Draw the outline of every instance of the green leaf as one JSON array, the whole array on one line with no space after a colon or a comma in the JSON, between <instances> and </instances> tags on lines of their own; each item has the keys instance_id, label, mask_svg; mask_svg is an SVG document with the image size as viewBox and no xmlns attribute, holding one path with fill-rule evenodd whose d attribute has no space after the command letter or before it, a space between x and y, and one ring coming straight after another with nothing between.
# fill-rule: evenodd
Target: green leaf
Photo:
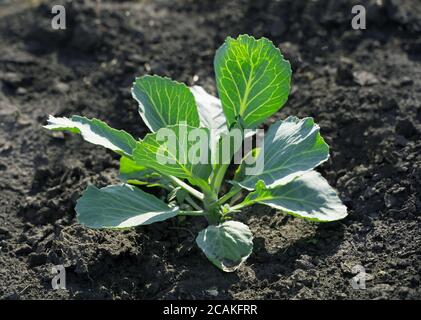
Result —
<instances>
[{"instance_id":1,"label":"green leaf","mask_svg":"<svg viewBox=\"0 0 421 320\"><path fill-rule=\"evenodd\" d=\"M263 38L257 40L249 35L241 35L236 39L228 37L223 45L216 52L214 63L218 91L229 127L240 118L245 128L255 128L282 107L287 100L290 89L291 69L289 62L283 59L281 52L273 44L270 40Z\"/></svg>"},{"instance_id":2,"label":"green leaf","mask_svg":"<svg viewBox=\"0 0 421 320\"><path fill-rule=\"evenodd\" d=\"M223 159L221 155L222 151L217 149L220 148L221 141L221 137L228 135L228 129L225 116L222 108L221 101L217 98L209 94L200 86L192 86L190 89L195 98L200 120L200 126L209 129L210 133L210 148L212 155L215 159L211 159L214 166L219 159Z\"/></svg>"},{"instance_id":3,"label":"green leaf","mask_svg":"<svg viewBox=\"0 0 421 320\"><path fill-rule=\"evenodd\" d=\"M226 119L222 108L221 101L217 98L208 93L200 86L194 86L190 88L190 89L195 99L199 115L200 121L200 126L209 129L212 133L211 137L214 137L215 139L225 133L228 133L228 128L226 123Z\"/></svg>"},{"instance_id":4,"label":"green leaf","mask_svg":"<svg viewBox=\"0 0 421 320\"><path fill-rule=\"evenodd\" d=\"M110 127L105 123L96 119L91 120L84 117L76 116L72 116L71 119L63 117L57 118L50 115L48 119L48 124L44 128L57 131L69 131L73 133L81 134L85 140L91 143L105 147L119 154L131 158L132 152L136 145L136 140L128 133L122 130L117 130Z\"/></svg>"},{"instance_id":5,"label":"green leaf","mask_svg":"<svg viewBox=\"0 0 421 320\"><path fill-rule=\"evenodd\" d=\"M256 190L248 195L244 201L245 203L250 202L255 202L267 205L298 217L319 222L325 222L339 220L347 216L347 208L342 203L336 192L318 172L314 171L310 171L285 185L271 189L267 189L261 180L256 186Z\"/></svg>"},{"instance_id":6,"label":"green leaf","mask_svg":"<svg viewBox=\"0 0 421 320\"><path fill-rule=\"evenodd\" d=\"M79 222L84 225L91 228L124 228L150 224L156 222L162 221L176 216L179 212L179 208L172 208L154 196L143 191L133 186L125 184L123 185L113 185L99 189L93 186L89 186L84 192L81 198L78 199L76 207L77 217Z\"/></svg>"},{"instance_id":7,"label":"green leaf","mask_svg":"<svg viewBox=\"0 0 421 320\"><path fill-rule=\"evenodd\" d=\"M133 184L148 184L148 180L149 181L154 178L159 178L159 174L148 168L144 166L136 164L136 162L128 158L123 156L120 160L120 178L124 181Z\"/></svg>"},{"instance_id":8,"label":"green leaf","mask_svg":"<svg viewBox=\"0 0 421 320\"><path fill-rule=\"evenodd\" d=\"M260 152L256 160L256 164L251 165L246 167L244 179L237 184L248 190L253 190L256 183L261 180L265 183L266 187L271 188L287 183L307 171L311 170L329 158L329 147L322 138L319 132L319 126L315 124L312 118L299 119L296 117L289 117L285 120L274 123L269 129L264 138L264 151ZM262 169L260 171L252 168L254 167ZM255 165L260 163L261 165Z\"/></svg>"},{"instance_id":9,"label":"green leaf","mask_svg":"<svg viewBox=\"0 0 421 320\"><path fill-rule=\"evenodd\" d=\"M202 143L208 141L209 137L209 133L208 129L202 128L194 128L190 126L182 125L176 125L163 128L155 133L147 134L143 141L138 143L133 155L134 159L138 165L145 166L158 172L165 175L188 179L195 184L200 181L207 184L206 180L209 176L211 171L209 145ZM206 137L205 141L198 139L200 137ZM192 139L197 135L196 140ZM193 161L193 155L196 159Z\"/></svg>"},{"instance_id":10,"label":"green leaf","mask_svg":"<svg viewBox=\"0 0 421 320\"><path fill-rule=\"evenodd\" d=\"M132 94L134 98L139 104L139 112L146 125L154 132L161 128L171 125L175 125L183 122L193 127L199 127L199 117L194 97L187 86L183 84L164 77L152 76L147 75L136 79L132 87Z\"/></svg>"},{"instance_id":11,"label":"green leaf","mask_svg":"<svg viewBox=\"0 0 421 320\"><path fill-rule=\"evenodd\" d=\"M239 268L242 263L250 256L253 248L253 236L247 225L237 221L227 221L218 225L211 225L199 232L196 242L200 248L211 262L220 269L226 272L232 272Z\"/></svg>"}]
</instances>

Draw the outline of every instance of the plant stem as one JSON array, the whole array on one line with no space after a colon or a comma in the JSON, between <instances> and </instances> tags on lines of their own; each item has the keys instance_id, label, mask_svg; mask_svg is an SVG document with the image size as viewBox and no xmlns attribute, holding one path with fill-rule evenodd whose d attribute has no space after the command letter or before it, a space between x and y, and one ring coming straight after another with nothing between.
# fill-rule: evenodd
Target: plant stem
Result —
<instances>
[{"instance_id":1,"label":"plant stem","mask_svg":"<svg viewBox=\"0 0 421 320\"><path fill-rule=\"evenodd\" d=\"M168 176L169 179L185 190L198 199L202 201L203 201L204 197L203 193L202 193L189 185L181 180L173 176Z\"/></svg>"},{"instance_id":2,"label":"plant stem","mask_svg":"<svg viewBox=\"0 0 421 320\"><path fill-rule=\"evenodd\" d=\"M213 177L212 176L211 186L216 194L219 194L220 189L222 184L223 183L226 172L229 167L230 163L226 164L227 163L223 163L218 165L215 169L215 173ZM231 163L232 158L235 154L235 153L239 151L239 147L240 149L242 145L241 143L238 147L235 143L233 144L230 143L229 158ZM241 130L242 138L242 144L244 141L244 133L243 129L236 124L236 128ZM231 135L228 135L229 139L231 139ZM231 148L234 147L234 149Z\"/></svg>"},{"instance_id":3,"label":"plant stem","mask_svg":"<svg viewBox=\"0 0 421 320\"><path fill-rule=\"evenodd\" d=\"M238 193L234 196L233 197L230 202L230 206L235 204L237 201L241 199L242 195L242 193Z\"/></svg>"},{"instance_id":4,"label":"plant stem","mask_svg":"<svg viewBox=\"0 0 421 320\"><path fill-rule=\"evenodd\" d=\"M222 165L218 166L215 174L213 178L212 179L211 185L213 188L216 194L218 194L220 190L221 186L225 176L225 174L229 166L229 164L220 164Z\"/></svg>"},{"instance_id":5,"label":"plant stem","mask_svg":"<svg viewBox=\"0 0 421 320\"><path fill-rule=\"evenodd\" d=\"M177 214L180 216L202 216L206 215L206 212L202 210L198 211L181 211Z\"/></svg>"},{"instance_id":6,"label":"plant stem","mask_svg":"<svg viewBox=\"0 0 421 320\"><path fill-rule=\"evenodd\" d=\"M209 223L211 224L215 224L219 223L221 216L221 209L219 204L217 203L218 199L216 193L212 192L210 193L205 193L204 202L204 207L207 214L207 218Z\"/></svg>"},{"instance_id":7,"label":"plant stem","mask_svg":"<svg viewBox=\"0 0 421 320\"><path fill-rule=\"evenodd\" d=\"M231 207L229 211L230 212L232 212L243 208L249 206L253 205L256 202L251 200L252 201L243 202L241 203Z\"/></svg>"},{"instance_id":8,"label":"plant stem","mask_svg":"<svg viewBox=\"0 0 421 320\"><path fill-rule=\"evenodd\" d=\"M202 208L197 204L196 203L190 196L189 194L188 194L185 199L186 199L186 200L194 209L199 210L203 210L203 208Z\"/></svg>"},{"instance_id":9,"label":"plant stem","mask_svg":"<svg viewBox=\"0 0 421 320\"><path fill-rule=\"evenodd\" d=\"M155 187L159 187L164 189L168 191L172 191L173 190L169 187L160 183L157 183L153 184L147 184L146 187L151 188Z\"/></svg>"},{"instance_id":10,"label":"plant stem","mask_svg":"<svg viewBox=\"0 0 421 320\"><path fill-rule=\"evenodd\" d=\"M228 193L227 193L218 200L218 204L221 205L223 204L231 198L236 195L243 190L242 189L242 188L238 186L233 186Z\"/></svg>"}]
</instances>

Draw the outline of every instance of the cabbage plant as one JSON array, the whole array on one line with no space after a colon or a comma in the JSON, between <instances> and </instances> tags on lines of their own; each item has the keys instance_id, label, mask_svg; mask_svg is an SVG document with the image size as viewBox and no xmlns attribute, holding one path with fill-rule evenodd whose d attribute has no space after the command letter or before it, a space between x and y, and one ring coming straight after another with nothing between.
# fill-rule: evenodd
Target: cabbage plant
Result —
<instances>
[{"instance_id":1,"label":"cabbage plant","mask_svg":"<svg viewBox=\"0 0 421 320\"><path fill-rule=\"evenodd\" d=\"M285 105L290 91L291 68L277 47L266 38L256 39L247 35L240 35L236 39L228 37L216 53L214 63L219 100L198 86L189 87L165 77L147 75L136 78L131 90L133 98L137 101L141 118L151 132L142 139L137 139L125 131L112 128L102 121L74 115L70 118L50 116L46 128L52 130L63 130L81 134L86 141L112 150L120 156L120 176L122 183L99 188L90 184L76 203L77 221L90 228L104 228L119 229L151 224L180 216L200 216L207 219L208 226L197 234L196 243L210 261L225 272L234 271L251 255L253 247L253 235L248 226L236 219L236 214L244 208L258 204L269 206L287 214L317 222L327 222L342 219L347 215L347 210L332 187L314 168L329 158L329 148L319 132L319 128L310 117L300 119L294 116L271 123L260 144L255 143L246 154L240 152L246 142L257 141L256 129ZM159 198L145 191L152 187L162 188L167 196ZM241 137L239 143L232 140L234 132Z\"/></svg>"}]
</instances>

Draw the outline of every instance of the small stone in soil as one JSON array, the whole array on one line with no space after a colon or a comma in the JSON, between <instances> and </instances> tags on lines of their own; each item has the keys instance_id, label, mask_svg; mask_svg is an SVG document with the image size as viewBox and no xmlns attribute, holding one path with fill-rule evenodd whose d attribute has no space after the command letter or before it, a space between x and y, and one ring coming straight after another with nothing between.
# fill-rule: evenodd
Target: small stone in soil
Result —
<instances>
[{"instance_id":1,"label":"small stone in soil","mask_svg":"<svg viewBox=\"0 0 421 320\"><path fill-rule=\"evenodd\" d=\"M215 297L218 296L219 293L216 287L211 287L211 288L206 290L206 293L211 296Z\"/></svg>"},{"instance_id":2,"label":"small stone in soil","mask_svg":"<svg viewBox=\"0 0 421 320\"><path fill-rule=\"evenodd\" d=\"M378 83L379 81L374 74L371 73L366 71L357 71L353 73L354 81L361 86L368 86L373 85Z\"/></svg>"}]
</instances>

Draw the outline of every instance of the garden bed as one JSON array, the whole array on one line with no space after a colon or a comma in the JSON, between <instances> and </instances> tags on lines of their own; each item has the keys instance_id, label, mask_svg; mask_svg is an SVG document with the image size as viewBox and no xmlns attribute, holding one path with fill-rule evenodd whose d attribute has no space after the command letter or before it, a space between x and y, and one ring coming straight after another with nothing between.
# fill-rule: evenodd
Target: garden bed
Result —
<instances>
[{"instance_id":1,"label":"garden bed","mask_svg":"<svg viewBox=\"0 0 421 320\"><path fill-rule=\"evenodd\" d=\"M421 6L415 1L384 1L381 6L375 1L364 1L367 11L367 30L351 29L352 1L103 1L97 6L94 1L67 1L67 30L51 30L51 9L48 2L24 2L19 7L1 2L0 48L0 297L12 299L47 298L165 299L170 298L286 299L317 298L347 299L354 298L420 299L421 243L421 41ZM213 63L214 52L227 36L243 33L269 37L292 63L293 87L289 102L271 121L293 115L314 117L331 149L331 159L320 168L321 172L338 191L350 213L346 219L330 224L310 223L258 205L238 215L238 219L249 225L255 237L253 254L237 272L226 274L212 266L194 243L194 235L206 225L199 219L175 219L145 227L122 231L95 231L75 224L74 203L89 183L101 186L117 182L118 157L110 152L84 142L78 137L42 129L48 115L65 116L80 114L105 120L113 127L125 130L141 138L148 130L140 119L129 89L135 76L157 73L191 85L198 84L215 94ZM67 290L51 290L52 265L66 266ZM350 283L355 265L362 265L367 271L366 290L354 290Z\"/></svg>"}]
</instances>

